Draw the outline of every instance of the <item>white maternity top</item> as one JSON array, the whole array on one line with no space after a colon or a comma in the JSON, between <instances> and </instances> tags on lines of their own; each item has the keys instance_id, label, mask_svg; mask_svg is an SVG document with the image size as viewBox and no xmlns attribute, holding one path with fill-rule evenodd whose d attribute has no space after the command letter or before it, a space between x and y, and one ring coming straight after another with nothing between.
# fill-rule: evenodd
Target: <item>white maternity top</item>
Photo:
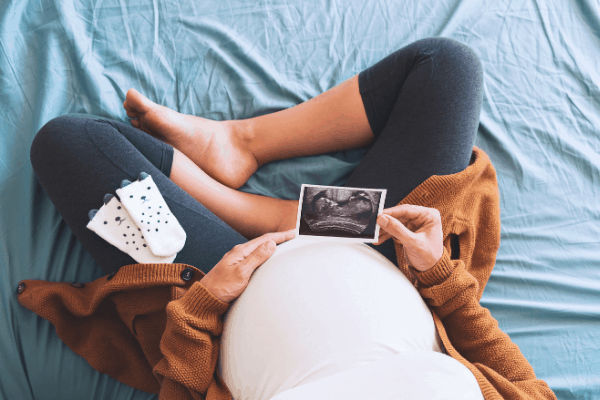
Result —
<instances>
[{"instance_id":1,"label":"white maternity top","mask_svg":"<svg viewBox=\"0 0 600 400\"><path fill-rule=\"evenodd\" d=\"M242 295L233 302L225 314L218 369L235 400L249 400L335 399L374 399L374 388L386 394L385 398L403 398L420 399L413 393L421 393L427 399L436 399L438 391L441 399L483 399L473 374L459 362L442 353L431 313L416 289L396 266L375 250L363 243L346 243L308 238L298 238L278 245L272 257L255 271Z\"/></svg>"}]
</instances>

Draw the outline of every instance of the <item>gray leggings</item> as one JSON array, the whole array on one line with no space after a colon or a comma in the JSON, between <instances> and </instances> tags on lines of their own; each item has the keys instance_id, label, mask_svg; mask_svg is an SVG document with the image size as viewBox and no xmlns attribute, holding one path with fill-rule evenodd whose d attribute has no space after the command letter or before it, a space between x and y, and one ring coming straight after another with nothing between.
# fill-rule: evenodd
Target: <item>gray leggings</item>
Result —
<instances>
[{"instance_id":1,"label":"gray leggings","mask_svg":"<svg viewBox=\"0 0 600 400\"><path fill-rule=\"evenodd\" d=\"M359 74L359 88L368 119L375 136L365 156L346 182L345 187L387 188L386 208L394 206L431 175L445 175L459 172L468 166L478 127L483 93L483 74L480 60L470 48L454 40L446 38L426 38L401 48ZM234 246L247 240L169 179L174 151L172 147L127 124L95 116L71 114L55 118L46 123L35 136L30 149L31 162L38 180L74 234L105 272L110 273L136 261L87 228L89 210L101 208L104 194L114 193L123 179L134 181L143 170L153 177L165 200L187 234L186 243L173 262L190 264L207 273ZM396 264L392 239L382 246L372 246Z\"/></svg>"}]
</instances>

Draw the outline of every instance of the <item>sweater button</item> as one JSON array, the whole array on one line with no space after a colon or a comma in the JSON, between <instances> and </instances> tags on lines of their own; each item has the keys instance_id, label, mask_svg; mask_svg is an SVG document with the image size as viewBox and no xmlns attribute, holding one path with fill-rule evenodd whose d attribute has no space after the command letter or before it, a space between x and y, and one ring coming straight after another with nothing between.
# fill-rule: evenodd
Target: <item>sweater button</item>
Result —
<instances>
[{"instance_id":1,"label":"sweater button","mask_svg":"<svg viewBox=\"0 0 600 400\"><path fill-rule=\"evenodd\" d=\"M84 287L84 283L74 282L70 284L72 285L70 286L78 288L82 288Z\"/></svg>"},{"instance_id":2,"label":"sweater button","mask_svg":"<svg viewBox=\"0 0 600 400\"><path fill-rule=\"evenodd\" d=\"M187 268L183 270L181 274L181 278L185 281L188 281L192 279L194 275L194 272L192 268Z\"/></svg>"},{"instance_id":3,"label":"sweater button","mask_svg":"<svg viewBox=\"0 0 600 400\"><path fill-rule=\"evenodd\" d=\"M25 289L25 284L26 283L22 282L18 285L17 290L17 294L21 294Z\"/></svg>"}]
</instances>

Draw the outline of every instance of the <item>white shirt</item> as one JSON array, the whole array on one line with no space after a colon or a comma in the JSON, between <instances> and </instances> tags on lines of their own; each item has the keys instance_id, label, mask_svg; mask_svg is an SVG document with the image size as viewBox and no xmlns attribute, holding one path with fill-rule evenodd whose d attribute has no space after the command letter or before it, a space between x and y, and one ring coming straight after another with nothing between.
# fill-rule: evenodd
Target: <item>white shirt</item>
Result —
<instances>
[{"instance_id":1,"label":"white shirt","mask_svg":"<svg viewBox=\"0 0 600 400\"><path fill-rule=\"evenodd\" d=\"M349 378L367 390L374 384L383 390L409 394L407 385L397 385L401 376L412 376L410 382L417 384L417 388L425 382L436 382L454 368L457 373L448 382L459 382L461 388L470 387L482 396L475 378L465 366L441 352L431 312L415 288L395 265L371 247L361 243L347 243L307 238L297 238L279 245L272 257L254 272L246 289L232 304L225 315L218 370L236 400L286 400L294 398L293 390L308 390L315 386L318 393L325 394L324 387L342 390L349 386L342 381ZM387 387L380 381L381 369L394 365ZM428 367L415 377L418 365ZM300 398L315 398L302 391ZM440 375L436 377L435 370L439 364ZM415 359L430 360L418 364ZM441 360L431 366L431 359ZM461 399L468 398L461 389ZM342 398L346 400L352 398L345 394ZM424 373L428 378L419 379Z\"/></svg>"}]
</instances>

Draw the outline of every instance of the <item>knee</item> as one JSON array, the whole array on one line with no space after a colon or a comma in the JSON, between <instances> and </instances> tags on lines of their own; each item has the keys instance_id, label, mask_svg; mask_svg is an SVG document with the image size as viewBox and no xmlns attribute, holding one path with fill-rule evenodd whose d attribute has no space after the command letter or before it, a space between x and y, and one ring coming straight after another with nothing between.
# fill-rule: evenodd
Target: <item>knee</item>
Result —
<instances>
[{"instance_id":1,"label":"knee","mask_svg":"<svg viewBox=\"0 0 600 400\"><path fill-rule=\"evenodd\" d=\"M424 39L426 45L425 48L428 53L432 54L436 67L451 71L455 79L459 75L465 76L474 84L481 87L483 83L483 70L481 61L479 57L472 48L454 39L443 37L433 37Z\"/></svg>"},{"instance_id":2,"label":"knee","mask_svg":"<svg viewBox=\"0 0 600 400\"><path fill-rule=\"evenodd\" d=\"M37 173L45 169L46 161L60 159L62 154L77 143L77 136L85 131L84 121L67 116L59 116L49 121L38 131L33 140L30 149L30 158L33 169Z\"/></svg>"}]
</instances>

